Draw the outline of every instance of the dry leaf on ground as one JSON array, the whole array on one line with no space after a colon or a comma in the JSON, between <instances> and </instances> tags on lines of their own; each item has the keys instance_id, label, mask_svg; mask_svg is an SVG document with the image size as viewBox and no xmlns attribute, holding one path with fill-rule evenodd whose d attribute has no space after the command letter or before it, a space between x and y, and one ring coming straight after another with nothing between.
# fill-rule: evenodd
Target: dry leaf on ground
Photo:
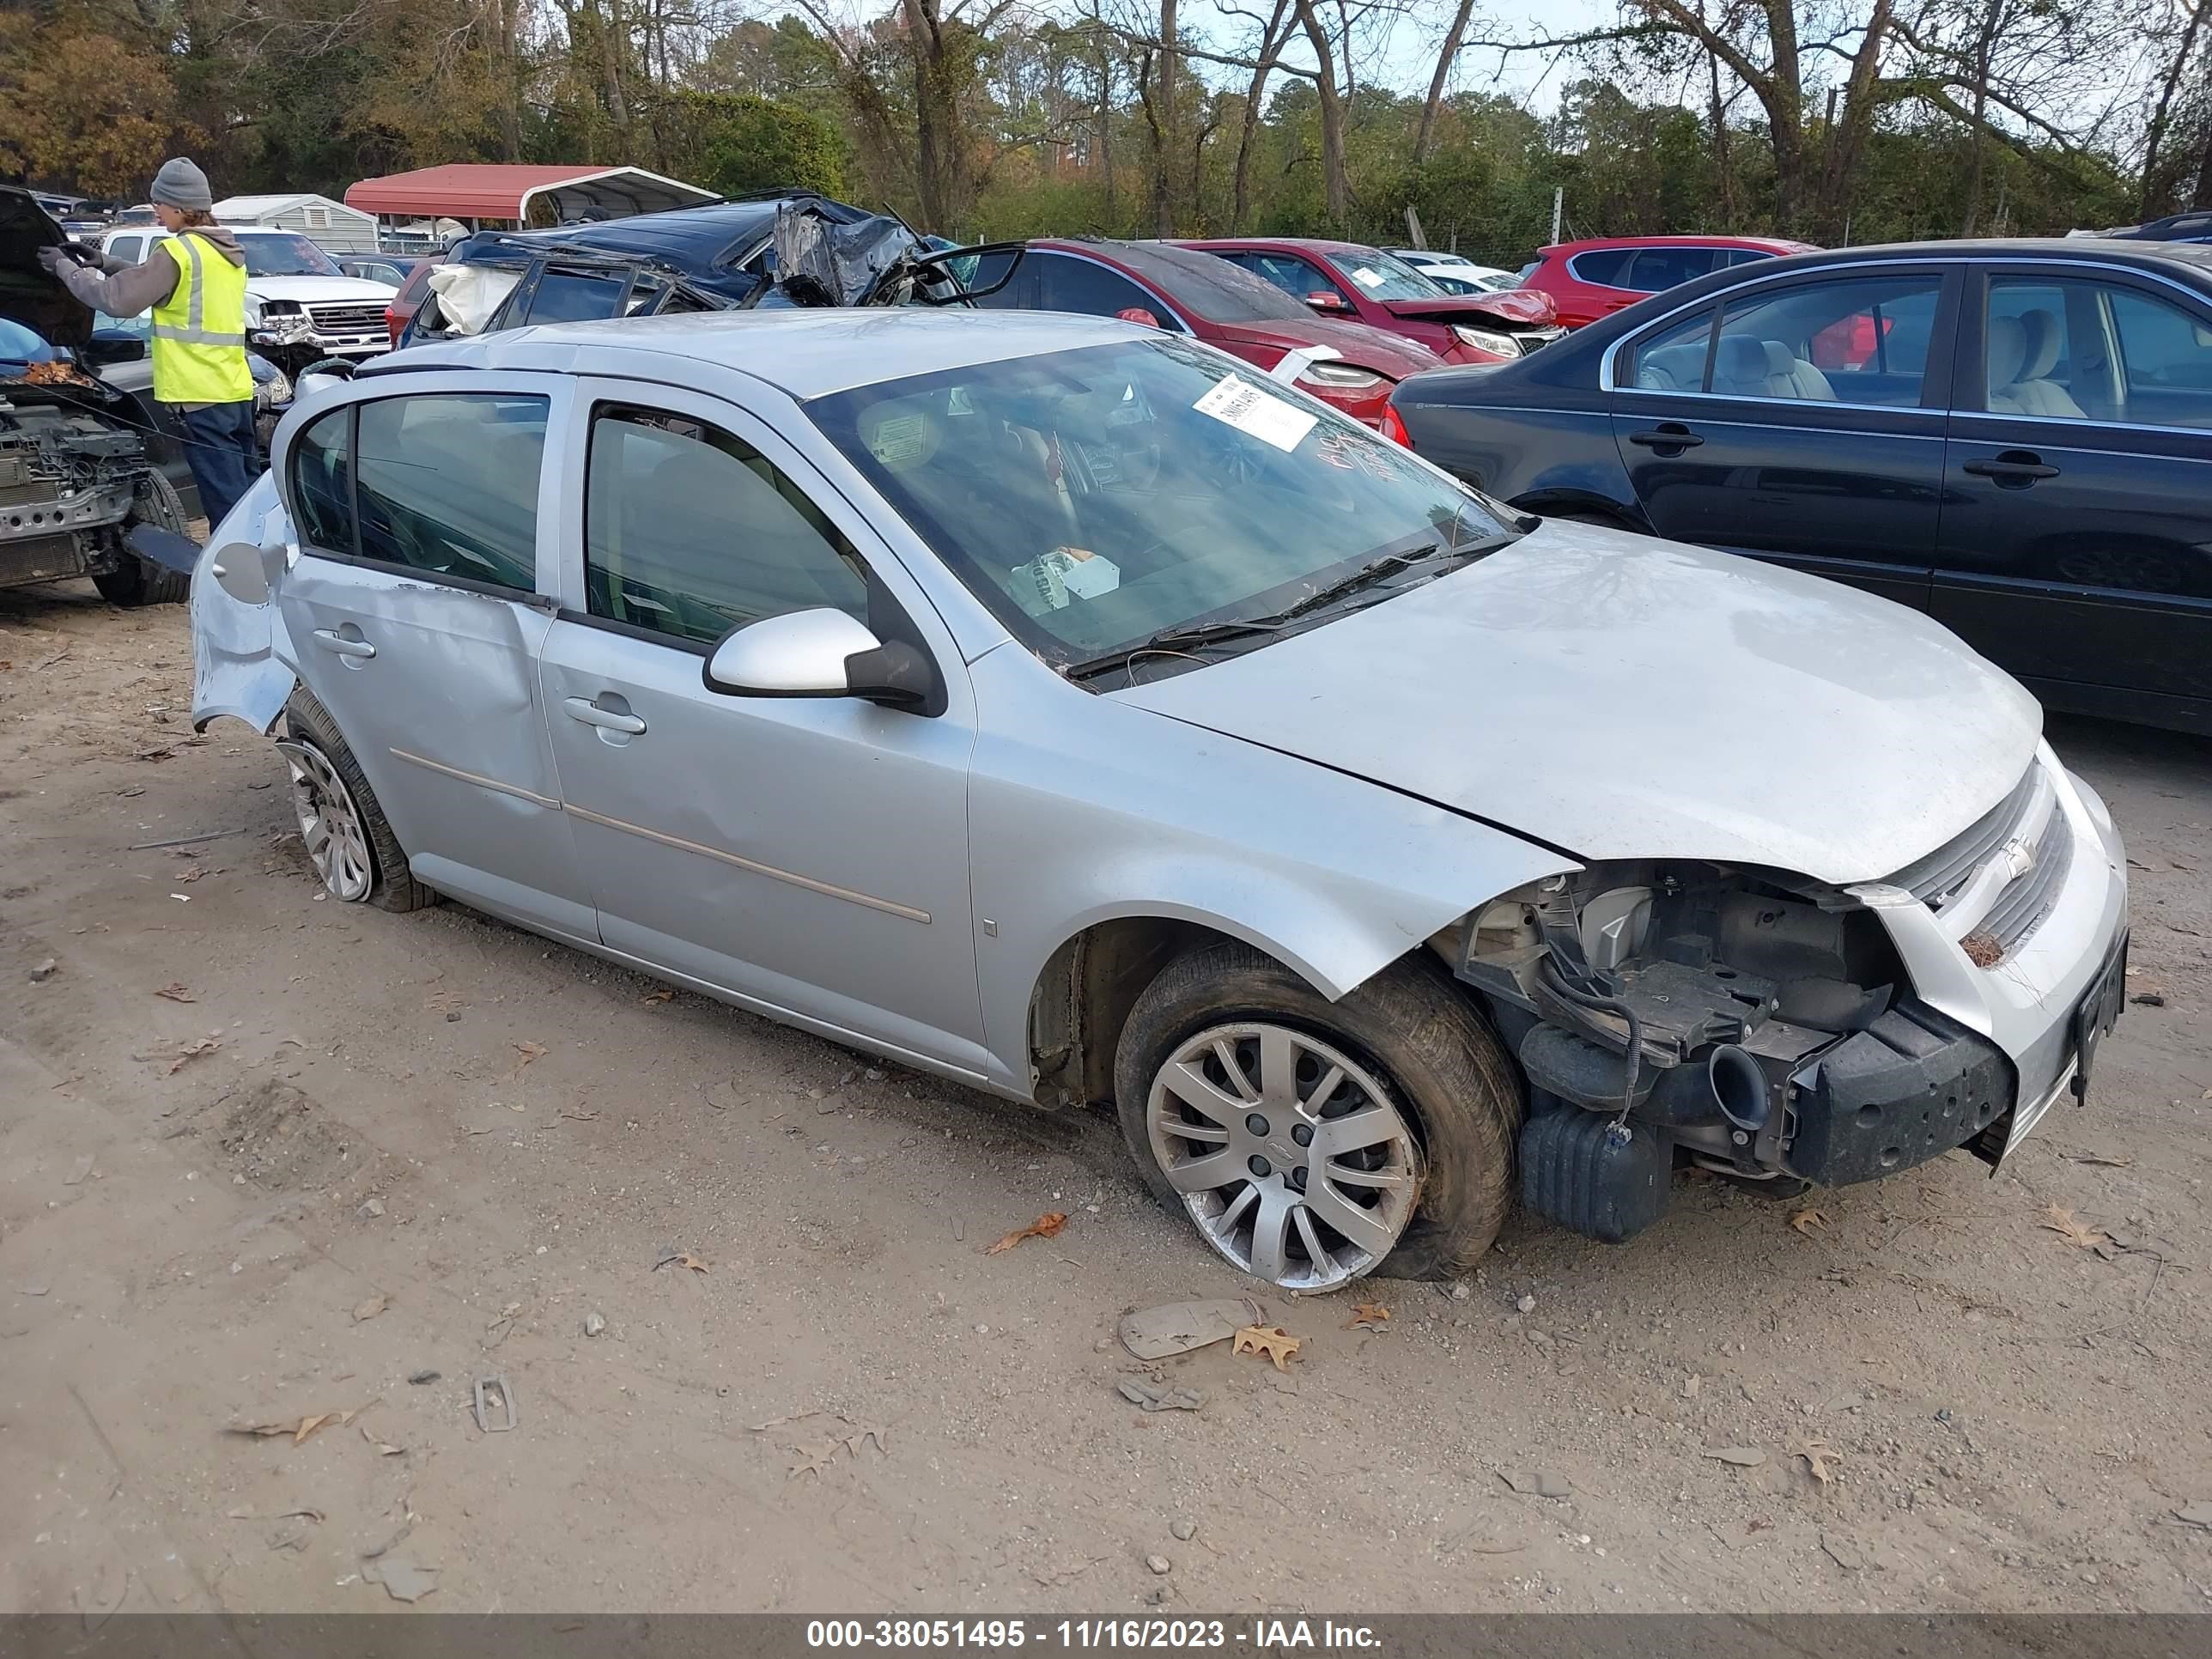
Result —
<instances>
[{"instance_id":1,"label":"dry leaf on ground","mask_svg":"<svg viewBox=\"0 0 2212 1659\"><path fill-rule=\"evenodd\" d=\"M1792 1230L1804 1236L1809 1236L1817 1230L1824 1229L1827 1224L1827 1218L1822 1212L1816 1208L1806 1208L1790 1216L1789 1224Z\"/></svg>"},{"instance_id":2,"label":"dry leaf on ground","mask_svg":"<svg viewBox=\"0 0 2212 1659\"><path fill-rule=\"evenodd\" d=\"M888 1454L884 1430L878 1426L866 1425L858 1428L857 1431L845 1437L844 1443L849 1454L856 1459L864 1443L872 1440L878 1453Z\"/></svg>"},{"instance_id":3,"label":"dry leaf on ground","mask_svg":"<svg viewBox=\"0 0 2212 1659\"><path fill-rule=\"evenodd\" d=\"M1385 1329L1392 1313L1387 1306L1371 1304L1360 1304L1353 1305L1351 1320L1347 1321L1346 1328L1357 1328L1378 1332Z\"/></svg>"},{"instance_id":4,"label":"dry leaf on ground","mask_svg":"<svg viewBox=\"0 0 2212 1659\"><path fill-rule=\"evenodd\" d=\"M2069 1209L2053 1203L2048 1208L2045 1218L2038 1225L2057 1233L2069 1243L2078 1248L2091 1249L2110 1241L2105 1230L2080 1222Z\"/></svg>"},{"instance_id":5,"label":"dry leaf on ground","mask_svg":"<svg viewBox=\"0 0 2212 1659\"><path fill-rule=\"evenodd\" d=\"M192 1003L198 1000L182 982L173 982L156 990L152 994L161 998L181 1003Z\"/></svg>"},{"instance_id":6,"label":"dry leaf on ground","mask_svg":"<svg viewBox=\"0 0 2212 1659\"><path fill-rule=\"evenodd\" d=\"M197 1041L178 1050L166 1069L165 1075L174 1075L192 1060L218 1049L222 1046L219 1038L210 1036Z\"/></svg>"},{"instance_id":7,"label":"dry leaf on ground","mask_svg":"<svg viewBox=\"0 0 2212 1659\"><path fill-rule=\"evenodd\" d=\"M1742 1447L1726 1447L1705 1449L1704 1456L1737 1467L1749 1468L1760 1466L1766 1462L1766 1454L1760 1449Z\"/></svg>"},{"instance_id":8,"label":"dry leaf on ground","mask_svg":"<svg viewBox=\"0 0 2212 1659\"><path fill-rule=\"evenodd\" d=\"M383 1442L371 1433L364 1424L360 1428L359 1431L363 1440L373 1447L380 1456L404 1455L404 1448Z\"/></svg>"},{"instance_id":9,"label":"dry leaf on ground","mask_svg":"<svg viewBox=\"0 0 2212 1659\"><path fill-rule=\"evenodd\" d=\"M791 1466L787 1476L787 1480L803 1474L819 1475L829 1469L834 1461L839 1443L835 1439L817 1443L794 1446L791 1449L801 1461Z\"/></svg>"},{"instance_id":10,"label":"dry leaf on ground","mask_svg":"<svg viewBox=\"0 0 2212 1659\"><path fill-rule=\"evenodd\" d=\"M1842 1454L1832 1448L1824 1438L1816 1437L1792 1445L1790 1455L1804 1458L1814 1479L1824 1487L1833 1478L1828 1464L1842 1461Z\"/></svg>"},{"instance_id":11,"label":"dry leaf on ground","mask_svg":"<svg viewBox=\"0 0 2212 1659\"><path fill-rule=\"evenodd\" d=\"M545 1047L534 1042L525 1041L514 1042L510 1045L518 1052L520 1058L509 1076L518 1076L530 1064L550 1051Z\"/></svg>"},{"instance_id":12,"label":"dry leaf on ground","mask_svg":"<svg viewBox=\"0 0 2212 1659\"><path fill-rule=\"evenodd\" d=\"M663 1003L672 1000L676 994L672 988L663 988L649 993L640 999L641 1004Z\"/></svg>"},{"instance_id":13,"label":"dry leaf on ground","mask_svg":"<svg viewBox=\"0 0 2212 1659\"><path fill-rule=\"evenodd\" d=\"M356 1323L373 1318L386 1310L390 1304L390 1298L386 1293L380 1292L358 1305L353 1310L353 1317Z\"/></svg>"},{"instance_id":14,"label":"dry leaf on ground","mask_svg":"<svg viewBox=\"0 0 2212 1659\"><path fill-rule=\"evenodd\" d=\"M1253 1325L1240 1328L1235 1334L1232 1345L1233 1354L1254 1353L1263 1355L1271 1360L1278 1370L1288 1370L1287 1361L1303 1346L1303 1339L1291 1335L1283 1328Z\"/></svg>"},{"instance_id":15,"label":"dry leaf on ground","mask_svg":"<svg viewBox=\"0 0 2212 1659\"><path fill-rule=\"evenodd\" d=\"M1025 1239L1033 1237L1048 1238L1057 1237L1065 1226L1067 1218L1064 1212L1050 1212L1042 1214L1029 1226L1009 1232L986 1248L985 1254L998 1254L1010 1249Z\"/></svg>"},{"instance_id":16,"label":"dry leaf on ground","mask_svg":"<svg viewBox=\"0 0 2212 1659\"><path fill-rule=\"evenodd\" d=\"M295 1419L231 1424L226 1427L226 1432L267 1438L289 1435L295 1446L324 1426L344 1426L368 1407L361 1407L344 1411L308 1414Z\"/></svg>"},{"instance_id":17,"label":"dry leaf on ground","mask_svg":"<svg viewBox=\"0 0 2212 1659\"><path fill-rule=\"evenodd\" d=\"M690 1251L675 1251L665 1255L653 1265L655 1272L664 1266L673 1265L701 1273L709 1271L709 1264Z\"/></svg>"}]
</instances>

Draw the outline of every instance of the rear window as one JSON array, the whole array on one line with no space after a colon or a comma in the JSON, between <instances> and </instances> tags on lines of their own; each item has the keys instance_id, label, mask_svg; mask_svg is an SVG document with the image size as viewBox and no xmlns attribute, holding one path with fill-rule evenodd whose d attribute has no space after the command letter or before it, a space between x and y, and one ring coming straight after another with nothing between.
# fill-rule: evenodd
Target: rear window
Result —
<instances>
[{"instance_id":1,"label":"rear window","mask_svg":"<svg viewBox=\"0 0 2212 1659\"><path fill-rule=\"evenodd\" d=\"M1158 287L1175 304L1210 321L1229 323L1292 320L1310 324L1313 315L1307 307L1255 275L1212 254L1154 245L1119 244L1103 252Z\"/></svg>"}]
</instances>

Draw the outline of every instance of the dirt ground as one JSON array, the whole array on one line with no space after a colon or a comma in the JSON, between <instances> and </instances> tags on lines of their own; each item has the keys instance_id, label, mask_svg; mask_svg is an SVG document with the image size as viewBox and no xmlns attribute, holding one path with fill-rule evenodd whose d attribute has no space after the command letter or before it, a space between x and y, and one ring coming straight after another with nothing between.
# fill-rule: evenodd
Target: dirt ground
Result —
<instances>
[{"instance_id":1,"label":"dirt ground","mask_svg":"<svg viewBox=\"0 0 2212 1659\"><path fill-rule=\"evenodd\" d=\"M432 1583L423 1610L1510 1610L2204 1609L2212 1593L2212 1532L2176 1515L2212 1499L2204 1122L2212 1108L2212 745L2107 726L2061 724L2054 741L2112 803L2135 860L2134 994L2086 1109L2059 1111L2001 1177L1960 1154L1887 1182L1814 1196L1814 1219L1708 1181L1682 1185L1668 1219L1620 1250L1521 1221L1462 1287L1370 1280L1357 1296L1265 1304L1304 1345L1285 1371L1217 1346L1156 1369L1205 1406L1145 1416L1115 1393L1139 1367L1110 1339L1127 1308L1250 1289L1142 1194L1108 1123L1005 1106L613 969L449 904L407 918L324 902L295 839L276 757L234 723L191 738L187 619L180 608L122 614L71 586L0 594L0 1610L374 1610ZM516 1427L480 1431L470 1385L490 1374L512 1384ZM1054 1208L1071 1216L1062 1235L986 1255L991 1239ZM2093 1249L2047 1224L2054 1205L2112 1237ZM306 1438L226 1432L333 1413ZM1380 1331L1349 1327L1355 1301L1388 1305ZM184 848L133 845L230 830Z\"/></svg>"}]
</instances>

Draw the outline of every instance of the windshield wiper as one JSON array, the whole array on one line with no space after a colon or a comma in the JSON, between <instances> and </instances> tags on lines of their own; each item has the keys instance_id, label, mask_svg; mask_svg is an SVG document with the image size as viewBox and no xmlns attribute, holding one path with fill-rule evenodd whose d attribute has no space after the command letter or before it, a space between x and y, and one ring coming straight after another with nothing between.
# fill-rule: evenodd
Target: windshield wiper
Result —
<instances>
[{"instance_id":1,"label":"windshield wiper","mask_svg":"<svg viewBox=\"0 0 2212 1659\"><path fill-rule=\"evenodd\" d=\"M1441 536L1425 546L1382 556L1304 596L1279 611L1244 617L1233 617L1164 629L1132 645L1076 665L1066 672L1068 678L1079 679L1107 668L1129 664L1135 657L1152 651L1178 652L1231 639L1275 632L1381 580L1441 558L1458 559L1480 556L1513 538L1507 534L1465 544L1450 544Z\"/></svg>"}]
</instances>

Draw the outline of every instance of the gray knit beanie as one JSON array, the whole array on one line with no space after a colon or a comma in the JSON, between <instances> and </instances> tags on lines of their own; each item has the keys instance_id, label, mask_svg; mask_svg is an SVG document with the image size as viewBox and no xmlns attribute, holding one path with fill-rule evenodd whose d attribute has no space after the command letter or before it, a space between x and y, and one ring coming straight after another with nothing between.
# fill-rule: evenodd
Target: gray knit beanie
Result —
<instances>
[{"instance_id":1,"label":"gray knit beanie","mask_svg":"<svg viewBox=\"0 0 2212 1659\"><path fill-rule=\"evenodd\" d=\"M179 157L167 160L157 172L149 191L150 202L188 211L210 211L213 205L212 190L205 173L189 159Z\"/></svg>"}]
</instances>

